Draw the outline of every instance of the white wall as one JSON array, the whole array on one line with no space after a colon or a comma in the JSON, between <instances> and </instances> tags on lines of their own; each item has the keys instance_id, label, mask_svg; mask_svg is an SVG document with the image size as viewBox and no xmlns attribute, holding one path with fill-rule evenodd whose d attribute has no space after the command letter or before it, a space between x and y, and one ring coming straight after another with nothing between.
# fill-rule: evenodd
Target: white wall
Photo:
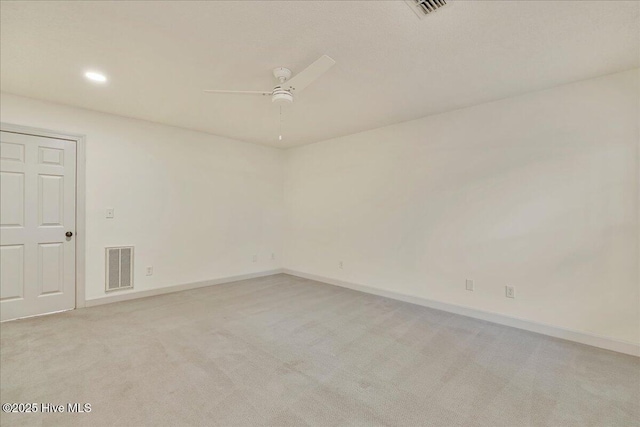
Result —
<instances>
[{"instance_id":1,"label":"white wall","mask_svg":"<svg viewBox=\"0 0 640 427\"><path fill-rule=\"evenodd\" d=\"M638 69L330 140L287 151L285 194L288 215L285 243L285 268L395 292L512 316L632 343L640 343L638 223L638 181L639 101ZM516 286L516 300L504 298L504 285ZM476 291L465 291L466 278L475 280Z\"/></svg>"},{"instance_id":2,"label":"white wall","mask_svg":"<svg viewBox=\"0 0 640 427\"><path fill-rule=\"evenodd\" d=\"M281 268L283 201L283 151L245 143L207 134L131 119L48 103L3 93L0 102L0 117L2 122L86 135L86 296L87 300L104 297L104 248L108 246L135 245L135 292ZM115 219L105 219L106 207L115 207ZM154 266L154 276L145 276L145 266ZM254 254L258 255L258 262L251 261ZM273 252L277 260L270 260Z\"/></svg>"}]
</instances>

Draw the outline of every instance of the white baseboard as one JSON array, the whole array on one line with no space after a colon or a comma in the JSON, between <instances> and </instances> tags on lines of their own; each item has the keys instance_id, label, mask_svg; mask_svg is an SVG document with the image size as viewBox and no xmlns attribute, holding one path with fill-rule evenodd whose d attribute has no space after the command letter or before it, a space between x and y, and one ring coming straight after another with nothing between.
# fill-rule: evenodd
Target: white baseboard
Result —
<instances>
[{"instance_id":1,"label":"white baseboard","mask_svg":"<svg viewBox=\"0 0 640 427\"><path fill-rule=\"evenodd\" d=\"M580 343L634 356L640 357L640 345L634 343L616 340L602 336L573 330L566 329L533 321L481 310L427 299L386 290L365 285L358 284L288 269L282 271L287 274L337 286L419 305L431 308L491 322Z\"/></svg>"},{"instance_id":2,"label":"white baseboard","mask_svg":"<svg viewBox=\"0 0 640 427\"><path fill-rule=\"evenodd\" d=\"M159 295L198 288L244 280L268 276L283 273L283 269L275 269L260 272L234 276L191 283L171 286L155 289L140 291L130 291L126 293L114 294L99 298L86 300L86 307L91 307L106 304L135 299Z\"/></svg>"}]
</instances>

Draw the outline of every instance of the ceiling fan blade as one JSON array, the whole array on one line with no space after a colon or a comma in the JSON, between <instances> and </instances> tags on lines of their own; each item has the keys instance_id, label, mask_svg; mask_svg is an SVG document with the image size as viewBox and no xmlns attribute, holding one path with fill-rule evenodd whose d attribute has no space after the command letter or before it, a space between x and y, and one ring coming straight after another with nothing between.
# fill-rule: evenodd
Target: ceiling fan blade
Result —
<instances>
[{"instance_id":1,"label":"ceiling fan blade","mask_svg":"<svg viewBox=\"0 0 640 427\"><path fill-rule=\"evenodd\" d=\"M296 75L282 84L283 89L288 90L294 90L298 92L304 89L333 66L336 62L327 55L324 55L314 62L301 72Z\"/></svg>"},{"instance_id":2,"label":"ceiling fan blade","mask_svg":"<svg viewBox=\"0 0 640 427\"><path fill-rule=\"evenodd\" d=\"M273 92L255 91L245 91L223 90L204 90L204 92L209 93L231 94L236 94L257 95L261 95L265 96L273 94L271 93Z\"/></svg>"}]
</instances>

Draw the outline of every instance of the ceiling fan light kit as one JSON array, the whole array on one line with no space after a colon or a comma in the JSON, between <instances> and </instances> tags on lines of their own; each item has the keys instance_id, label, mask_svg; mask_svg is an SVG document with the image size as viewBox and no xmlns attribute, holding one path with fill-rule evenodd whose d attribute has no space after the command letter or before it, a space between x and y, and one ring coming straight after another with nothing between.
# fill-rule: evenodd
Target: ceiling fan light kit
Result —
<instances>
[{"instance_id":1,"label":"ceiling fan light kit","mask_svg":"<svg viewBox=\"0 0 640 427\"><path fill-rule=\"evenodd\" d=\"M293 103L293 96L291 92L282 88L278 86L274 88L272 95L272 103L281 104L289 104Z\"/></svg>"}]
</instances>

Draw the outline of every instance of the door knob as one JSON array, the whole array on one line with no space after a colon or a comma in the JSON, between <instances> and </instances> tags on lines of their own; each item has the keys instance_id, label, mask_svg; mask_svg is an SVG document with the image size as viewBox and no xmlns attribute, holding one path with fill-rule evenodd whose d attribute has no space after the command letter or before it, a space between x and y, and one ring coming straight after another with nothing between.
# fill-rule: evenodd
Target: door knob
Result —
<instances>
[{"instance_id":1,"label":"door knob","mask_svg":"<svg viewBox=\"0 0 640 427\"><path fill-rule=\"evenodd\" d=\"M72 237L73 235L73 233L69 231L65 233L65 236L68 237Z\"/></svg>"}]
</instances>

